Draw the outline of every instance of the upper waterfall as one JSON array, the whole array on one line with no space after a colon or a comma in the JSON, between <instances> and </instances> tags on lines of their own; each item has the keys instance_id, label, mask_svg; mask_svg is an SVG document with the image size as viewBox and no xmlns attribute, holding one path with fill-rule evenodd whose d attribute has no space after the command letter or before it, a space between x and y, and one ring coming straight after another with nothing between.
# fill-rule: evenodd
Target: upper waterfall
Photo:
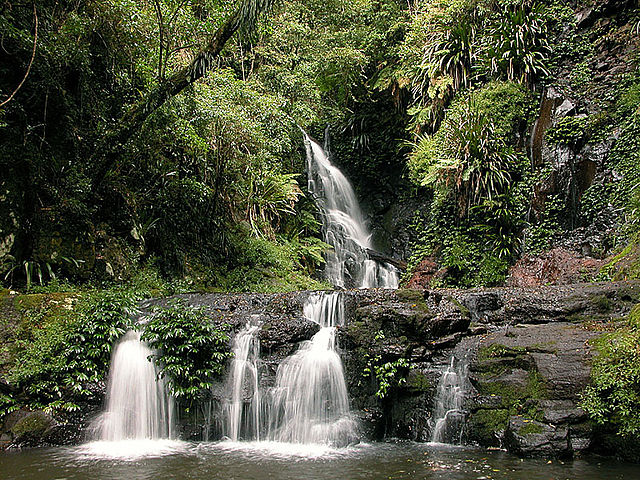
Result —
<instances>
[{"instance_id":1,"label":"upper waterfall","mask_svg":"<svg viewBox=\"0 0 640 480\"><path fill-rule=\"evenodd\" d=\"M352 185L342 172L330 161L326 152L321 146L305 134L307 154L308 189L315 199L323 214L323 225L324 241L333 246L333 250L327 255L326 276L330 283L339 287L345 287L348 283L358 288L398 288L397 272L393 266L376 262L368 257L367 250L372 249L371 234L367 227L364 216L354 192Z\"/></svg>"}]
</instances>

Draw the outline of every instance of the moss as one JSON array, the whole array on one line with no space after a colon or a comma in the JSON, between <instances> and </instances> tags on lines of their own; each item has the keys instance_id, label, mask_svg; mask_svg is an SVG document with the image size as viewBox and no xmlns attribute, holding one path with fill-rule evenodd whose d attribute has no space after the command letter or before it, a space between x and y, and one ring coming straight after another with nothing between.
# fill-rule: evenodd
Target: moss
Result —
<instances>
[{"instance_id":1,"label":"moss","mask_svg":"<svg viewBox=\"0 0 640 480\"><path fill-rule=\"evenodd\" d=\"M400 289L396 291L396 296L400 299L406 302L424 302L424 294L422 291L413 289Z\"/></svg>"},{"instance_id":2,"label":"moss","mask_svg":"<svg viewBox=\"0 0 640 480\"><path fill-rule=\"evenodd\" d=\"M602 294L600 295L596 295L589 298L589 302L597 311L601 313L605 313L610 312L613 308L613 304L609 298L606 295Z\"/></svg>"},{"instance_id":3,"label":"moss","mask_svg":"<svg viewBox=\"0 0 640 480\"><path fill-rule=\"evenodd\" d=\"M51 419L42 412L32 412L18 421L10 431L17 437L24 436L24 435L39 436L43 434L51 425Z\"/></svg>"},{"instance_id":4,"label":"moss","mask_svg":"<svg viewBox=\"0 0 640 480\"><path fill-rule=\"evenodd\" d=\"M471 415L469 419L469 428L473 436L477 439L490 439L495 438L495 432L504 431L507 427L510 415L509 411L506 409L481 409Z\"/></svg>"},{"instance_id":5,"label":"moss","mask_svg":"<svg viewBox=\"0 0 640 480\"><path fill-rule=\"evenodd\" d=\"M42 307L45 302L47 298L47 294L27 294L25 295L17 295L14 299L15 303L14 304L17 311L22 312Z\"/></svg>"},{"instance_id":6,"label":"moss","mask_svg":"<svg viewBox=\"0 0 640 480\"><path fill-rule=\"evenodd\" d=\"M493 358L516 357L527 353L527 349L524 347L512 347L501 344L495 343L488 346L485 346L480 349L478 353L478 358L480 361L484 361L488 359Z\"/></svg>"},{"instance_id":7,"label":"moss","mask_svg":"<svg viewBox=\"0 0 640 480\"><path fill-rule=\"evenodd\" d=\"M431 383L425 374L418 370L412 369L408 376L408 380L407 384L410 388L421 391L425 392L430 390L433 388Z\"/></svg>"},{"instance_id":8,"label":"moss","mask_svg":"<svg viewBox=\"0 0 640 480\"><path fill-rule=\"evenodd\" d=\"M421 313L430 314L430 310L425 302L424 298L424 294L421 290L406 289L402 289L395 292L398 298L405 303L410 303L412 308L415 308L421 312Z\"/></svg>"},{"instance_id":9,"label":"moss","mask_svg":"<svg viewBox=\"0 0 640 480\"><path fill-rule=\"evenodd\" d=\"M537 370L533 369L529 365L527 381L524 386L505 381L498 378L491 380L490 373L486 371L478 383L478 392L484 395L499 397L501 409L508 411L510 415L521 415L527 418L538 420L542 420L543 412L540 406L540 401L547 398L548 394L546 385L543 379ZM504 369L497 374L499 375L507 371L503 364L499 366ZM521 361L526 361L526 358L519 357Z\"/></svg>"},{"instance_id":10,"label":"moss","mask_svg":"<svg viewBox=\"0 0 640 480\"><path fill-rule=\"evenodd\" d=\"M524 425L517 433L520 435L524 435L539 434L543 433L544 429L543 430L542 426L537 423L531 422L529 422ZM527 422L527 420L524 421Z\"/></svg>"},{"instance_id":11,"label":"moss","mask_svg":"<svg viewBox=\"0 0 640 480\"><path fill-rule=\"evenodd\" d=\"M640 304L636 304L632 309L628 316L628 320L629 324L633 327L640 327Z\"/></svg>"},{"instance_id":12,"label":"moss","mask_svg":"<svg viewBox=\"0 0 640 480\"><path fill-rule=\"evenodd\" d=\"M637 237L629 243L624 249L609 262L602 267L598 275L598 280L627 280L640 279L640 244L639 246ZM637 299L637 293L633 296Z\"/></svg>"},{"instance_id":13,"label":"moss","mask_svg":"<svg viewBox=\"0 0 640 480\"><path fill-rule=\"evenodd\" d=\"M471 318L471 314L468 308L466 307L460 302L456 299L450 296L447 296L447 299L456 306L462 315L467 318Z\"/></svg>"}]
</instances>

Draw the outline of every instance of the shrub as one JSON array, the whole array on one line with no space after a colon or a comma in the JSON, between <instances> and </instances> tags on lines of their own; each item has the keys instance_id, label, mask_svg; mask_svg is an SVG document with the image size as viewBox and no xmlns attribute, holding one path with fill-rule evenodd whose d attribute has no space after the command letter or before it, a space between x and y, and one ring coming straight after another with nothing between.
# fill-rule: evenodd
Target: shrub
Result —
<instances>
[{"instance_id":1,"label":"shrub","mask_svg":"<svg viewBox=\"0 0 640 480\"><path fill-rule=\"evenodd\" d=\"M432 186L443 197L454 195L457 199L461 216L466 214L469 208L480 204L485 200L491 201L503 192L511 178L511 166L516 163L515 157L507 147L504 141L496 132L496 125L470 100L461 111L453 110L435 136L422 138L416 150L411 154L409 164L414 179L418 179L423 186Z\"/></svg>"},{"instance_id":2,"label":"shrub","mask_svg":"<svg viewBox=\"0 0 640 480\"><path fill-rule=\"evenodd\" d=\"M599 352L594 360L591 376L591 383L584 392L581 406L596 423L610 427L619 435L625 438L631 438L640 439L640 348L640 326L637 321L639 306L635 306L628 321L622 326L612 332L606 333L591 342Z\"/></svg>"},{"instance_id":3,"label":"shrub","mask_svg":"<svg viewBox=\"0 0 640 480\"><path fill-rule=\"evenodd\" d=\"M78 300L78 304L66 303L64 299L49 297L25 310L14 348L14 366L9 375L9 380L28 394L31 399L30 407L40 408L74 410L78 408L77 402L91 398L93 394L89 387L90 383L104 379L108 369L112 345L133 325L133 317L137 309L136 297L131 292L107 291L99 294L88 295Z\"/></svg>"},{"instance_id":4,"label":"shrub","mask_svg":"<svg viewBox=\"0 0 640 480\"><path fill-rule=\"evenodd\" d=\"M547 31L546 20L539 6L528 7L524 2L513 6L506 6L493 22L490 30L489 43L485 49L486 60L492 74L505 78L511 81L517 81L526 84L532 84L536 76L549 74L546 65L550 49L546 39Z\"/></svg>"},{"instance_id":5,"label":"shrub","mask_svg":"<svg viewBox=\"0 0 640 480\"><path fill-rule=\"evenodd\" d=\"M167 378L169 386L174 396L183 403L187 411L192 403L202 398L223 370L226 360L231 356L228 334L215 326L202 308L191 308L180 302L175 302L168 308L160 308L155 311L150 321L145 327L142 337L155 352L153 355L160 370L160 376Z\"/></svg>"}]
</instances>

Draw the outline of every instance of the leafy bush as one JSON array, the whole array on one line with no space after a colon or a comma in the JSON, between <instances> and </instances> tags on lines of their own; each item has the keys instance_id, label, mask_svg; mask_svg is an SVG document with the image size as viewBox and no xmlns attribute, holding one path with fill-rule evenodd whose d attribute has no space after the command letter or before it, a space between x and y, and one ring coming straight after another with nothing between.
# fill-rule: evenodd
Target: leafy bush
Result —
<instances>
[{"instance_id":1,"label":"leafy bush","mask_svg":"<svg viewBox=\"0 0 640 480\"><path fill-rule=\"evenodd\" d=\"M640 439L640 349L640 306L636 305L625 324L619 327L615 331L606 333L591 342L599 352L594 360L591 375L591 383L584 392L581 406L596 423L610 427L621 437Z\"/></svg>"},{"instance_id":2,"label":"leafy bush","mask_svg":"<svg viewBox=\"0 0 640 480\"><path fill-rule=\"evenodd\" d=\"M365 366L362 373L365 378L372 378L375 382L377 389L375 396L381 400L387 397L387 396L392 389L406 384L406 370L409 365L408 359L400 358L390 361L384 362L381 355L365 354ZM380 330L374 335L374 342L379 343L385 339L384 333Z\"/></svg>"},{"instance_id":3,"label":"leafy bush","mask_svg":"<svg viewBox=\"0 0 640 480\"><path fill-rule=\"evenodd\" d=\"M455 91L463 87L470 87L471 81L472 69L475 63L477 46L475 42L476 30L475 26L469 18L464 17L462 18L457 18L455 23L444 26L442 34L443 40L435 45L431 51L432 58L438 69L442 75L449 75L453 80L453 87Z\"/></svg>"},{"instance_id":4,"label":"leafy bush","mask_svg":"<svg viewBox=\"0 0 640 480\"><path fill-rule=\"evenodd\" d=\"M8 377L9 381L28 394L33 407L73 410L78 408L77 402L91 398L93 394L89 388L89 384L103 380L108 370L112 345L133 325L133 317L137 310L136 296L128 292L118 291L107 291L102 293L88 295L76 301L74 296L57 297L44 295L43 300L23 310L23 318L14 347L14 365Z\"/></svg>"},{"instance_id":5,"label":"leafy bush","mask_svg":"<svg viewBox=\"0 0 640 480\"><path fill-rule=\"evenodd\" d=\"M175 302L168 308L157 309L144 329L142 337L155 352L153 356L160 368L160 376L168 378L168 384L174 396L183 403L186 408L203 396L223 370L226 360L231 356L228 334L216 327L203 309L189 307L180 302Z\"/></svg>"},{"instance_id":6,"label":"leafy bush","mask_svg":"<svg viewBox=\"0 0 640 480\"><path fill-rule=\"evenodd\" d=\"M490 72L511 81L516 81L526 84L532 84L535 78L541 75L548 74L547 63L550 50L546 39L547 33L546 18L543 13L541 6L527 6L525 2L511 6L505 6L490 27L489 43L486 47L485 53Z\"/></svg>"},{"instance_id":7,"label":"leafy bush","mask_svg":"<svg viewBox=\"0 0 640 480\"><path fill-rule=\"evenodd\" d=\"M417 148L411 155L409 165L415 178L421 185L434 187L443 198L453 194L457 199L461 216L466 214L469 208L479 205L486 200L491 201L504 191L511 178L512 166L516 164L516 159L500 136L496 134L495 124L470 100L461 110L451 110L437 134L422 139Z\"/></svg>"}]
</instances>

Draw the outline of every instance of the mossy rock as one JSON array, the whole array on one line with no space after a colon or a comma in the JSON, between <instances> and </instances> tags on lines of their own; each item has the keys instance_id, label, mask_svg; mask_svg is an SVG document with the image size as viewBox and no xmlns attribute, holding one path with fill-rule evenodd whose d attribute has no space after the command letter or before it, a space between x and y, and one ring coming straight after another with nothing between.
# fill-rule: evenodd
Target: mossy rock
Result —
<instances>
[{"instance_id":1,"label":"mossy rock","mask_svg":"<svg viewBox=\"0 0 640 480\"><path fill-rule=\"evenodd\" d=\"M424 292L420 290L410 289L401 289L396 291L396 297L404 303L410 304L411 308L414 308L423 313L428 315L431 314L430 310L425 301Z\"/></svg>"},{"instance_id":2,"label":"mossy rock","mask_svg":"<svg viewBox=\"0 0 640 480\"><path fill-rule=\"evenodd\" d=\"M597 295L593 296L589 299L589 303L600 313L607 313L613 310L613 303L606 295L602 294L603 295Z\"/></svg>"},{"instance_id":3,"label":"mossy rock","mask_svg":"<svg viewBox=\"0 0 640 480\"><path fill-rule=\"evenodd\" d=\"M507 427L510 416L509 410L505 409L480 409L468 417L467 426L467 430L469 439L486 446L499 446L500 442L499 439Z\"/></svg>"},{"instance_id":4,"label":"mossy rock","mask_svg":"<svg viewBox=\"0 0 640 480\"><path fill-rule=\"evenodd\" d=\"M640 304L636 304L632 309L628 317L629 324L634 327L640 327Z\"/></svg>"},{"instance_id":5,"label":"mossy rock","mask_svg":"<svg viewBox=\"0 0 640 480\"><path fill-rule=\"evenodd\" d=\"M434 386L433 385L428 378L422 371L415 369L411 369L408 375L407 382L407 386L412 389L423 392L427 392L433 390Z\"/></svg>"},{"instance_id":6,"label":"mossy rock","mask_svg":"<svg viewBox=\"0 0 640 480\"><path fill-rule=\"evenodd\" d=\"M529 421L517 432L521 435L525 435L540 434L544 432L544 428L537 422ZM527 422L527 420L524 421Z\"/></svg>"},{"instance_id":7,"label":"mossy rock","mask_svg":"<svg viewBox=\"0 0 640 480\"><path fill-rule=\"evenodd\" d=\"M16 422L16 424L11 428L11 432L14 436L16 442L20 442L26 439L35 440L42 437L46 432L54 423L53 418L41 411L35 411L28 414Z\"/></svg>"},{"instance_id":8,"label":"mossy rock","mask_svg":"<svg viewBox=\"0 0 640 480\"><path fill-rule=\"evenodd\" d=\"M472 318L471 317L471 313L470 310L459 301L453 297L451 296L447 296L446 298L453 304L454 304L462 315L464 317L468 319Z\"/></svg>"}]
</instances>

